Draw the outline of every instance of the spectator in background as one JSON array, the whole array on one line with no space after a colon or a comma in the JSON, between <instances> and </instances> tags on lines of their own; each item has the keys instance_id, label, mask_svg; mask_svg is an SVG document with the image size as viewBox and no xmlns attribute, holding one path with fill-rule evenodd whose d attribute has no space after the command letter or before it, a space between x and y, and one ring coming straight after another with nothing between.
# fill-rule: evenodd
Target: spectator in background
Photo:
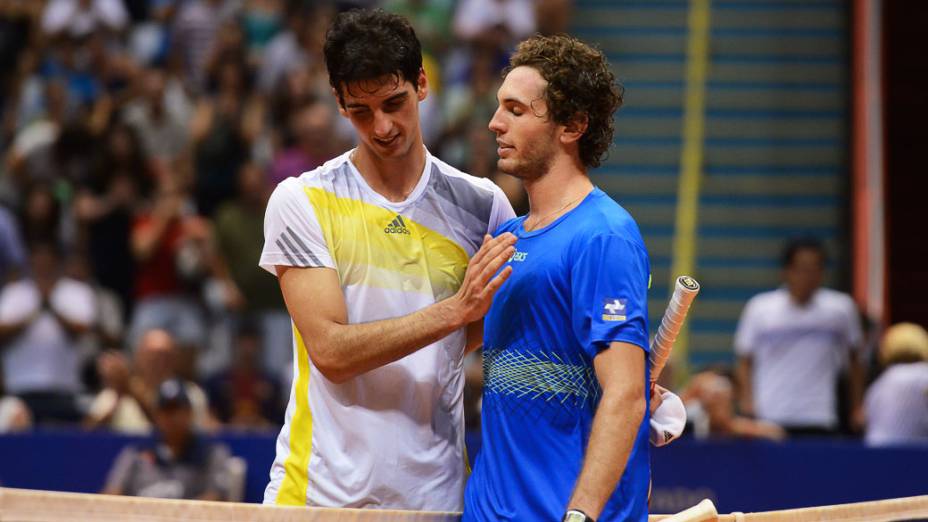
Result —
<instances>
[{"instance_id":1,"label":"spectator in background","mask_svg":"<svg viewBox=\"0 0 928 522\"><path fill-rule=\"evenodd\" d=\"M41 91L35 112L17 128L7 153L6 164L15 181L16 185L21 189L37 181L48 182L58 176L52 165L51 150L63 127L75 110L74 105L69 99L65 86L59 78L50 80L41 80L37 88ZM25 101L21 95L20 102Z\"/></svg>"},{"instance_id":2,"label":"spectator in background","mask_svg":"<svg viewBox=\"0 0 928 522\"><path fill-rule=\"evenodd\" d=\"M39 424L47 422L78 422L83 416L76 395L81 391L79 354L77 349L79 336L89 331L97 320L93 291L87 284L61 276L61 260L54 244L49 242L30 243L30 277L10 283L0 291L0 346L4 379L7 391L20 397L28 406Z\"/></svg>"},{"instance_id":3,"label":"spectator in background","mask_svg":"<svg viewBox=\"0 0 928 522\"><path fill-rule=\"evenodd\" d=\"M681 399L686 404L688 422L693 424L695 435L700 438L709 436L718 437L762 438L773 440L783 440L787 434L782 428L775 424L738 415L734 411L734 397L732 381L729 377L712 371L704 371L693 376L687 387L681 394Z\"/></svg>"},{"instance_id":4,"label":"spectator in background","mask_svg":"<svg viewBox=\"0 0 928 522\"><path fill-rule=\"evenodd\" d=\"M501 84L499 72L494 55L490 50L485 48L473 50L467 82L452 84L445 90L444 107L445 134L442 139L442 150L448 161L473 175L480 177L489 177L489 172L496 172L496 142L494 136L486 131L486 122L491 119L497 108L496 92ZM474 131L478 131L478 136L483 140L476 141L472 138Z\"/></svg>"},{"instance_id":5,"label":"spectator in background","mask_svg":"<svg viewBox=\"0 0 928 522\"><path fill-rule=\"evenodd\" d=\"M325 31L331 20L332 15L331 10L321 4L312 8L293 1L288 8L286 19L286 28L280 32L268 43L257 71L257 85L263 94L272 95L280 89L281 83L288 74L296 70L314 71L324 76L322 49Z\"/></svg>"},{"instance_id":6,"label":"spectator in background","mask_svg":"<svg viewBox=\"0 0 928 522\"><path fill-rule=\"evenodd\" d=\"M241 23L244 33L250 63L258 64L266 47L283 26L284 2L280 0L246 0L241 17Z\"/></svg>"},{"instance_id":7,"label":"spectator in background","mask_svg":"<svg viewBox=\"0 0 928 522\"><path fill-rule=\"evenodd\" d=\"M29 2L25 1L15 2L0 2L0 70L7 72L16 70L21 61L22 54L33 44L35 38L39 32L38 27L43 9L42 2ZM10 89L16 90L19 78L13 75L6 74L0 80L0 92L6 92ZM0 96L0 111L6 111L8 116L11 111L8 102L16 97ZM6 135L0 142L5 142ZM4 134L8 130L5 125Z\"/></svg>"},{"instance_id":8,"label":"spectator in background","mask_svg":"<svg viewBox=\"0 0 928 522\"><path fill-rule=\"evenodd\" d=\"M868 445L877 446L904 444L928 444L928 334L921 326L911 323L900 323L889 328L883 338L880 348L880 360L886 369L867 391L865 402L866 424L865 440Z\"/></svg>"},{"instance_id":9,"label":"spectator in background","mask_svg":"<svg viewBox=\"0 0 928 522\"><path fill-rule=\"evenodd\" d=\"M182 347L178 347L175 339L168 331L156 329L144 333L136 354L134 375L130 384L134 387L133 396L138 398L145 406L150 415L153 411L159 387L166 380L180 378L178 368L182 363ZM216 430L217 425L209 410L208 398L200 386L189 380L184 380L186 394L192 406L194 426L201 431L208 432ZM154 420L153 414L150 418Z\"/></svg>"},{"instance_id":10,"label":"spectator in background","mask_svg":"<svg viewBox=\"0 0 928 522\"><path fill-rule=\"evenodd\" d=\"M38 242L58 245L61 234L61 212L59 203L51 185L45 182L36 182L29 186L24 193L20 224L22 232L22 238L27 245Z\"/></svg>"},{"instance_id":11,"label":"spectator in background","mask_svg":"<svg viewBox=\"0 0 928 522\"><path fill-rule=\"evenodd\" d=\"M262 367L272 372L281 380L289 377L289 370L292 357L292 344L290 318L285 308L281 294L275 279L254 268L254 260L260 257L264 234L264 212L271 189L265 182L264 173L253 164L246 164L240 169L238 177L239 191L238 198L223 205L216 214L214 228L217 253L214 271L224 288L226 308L232 312L255 318L261 329L262 358L259 362Z\"/></svg>"},{"instance_id":12,"label":"spectator in background","mask_svg":"<svg viewBox=\"0 0 928 522\"><path fill-rule=\"evenodd\" d=\"M90 37L87 46L90 64L90 71L97 79L101 90L100 98L94 106L89 125L98 133L103 133L110 119L111 111L115 104L120 104L128 98L133 81L137 76L140 70L140 66L128 52L110 45L101 34L95 34Z\"/></svg>"},{"instance_id":13,"label":"spectator in background","mask_svg":"<svg viewBox=\"0 0 928 522\"><path fill-rule=\"evenodd\" d=\"M196 93L201 97L214 97L219 89L221 79L220 68L228 62L242 63L243 68L250 68L247 58L247 45L243 29L237 19L229 19L222 24L209 52L206 60L204 73L205 82L203 91Z\"/></svg>"},{"instance_id":14,"label":"spectator in background","mask_svg":"<svg viewBox=\"0 0 928 522\"><path fill-rule=\"evenodd\" d=\"M170 39L169 34L170 26L181 0L127 0L127 7L132 15L133 23L127 42L128 50L132 58L137 64L145 66L164 61L169 50Z\"/></svg>"},{"instance_id":15,"label":"spectator in background","mask_svg":"<svg viewBox=\"0 0 928 522\"><path fill-rule=\"evenodd\" d=\"M275 186L288 177L295 177L316 168L339 153L347 150L348 144L333 138L331 130L334 123L334 115L328 103L312 99L296 109L290 117L289 125L291 146L285 148L277 154L269 171L269 186Z\"/></svg>"},{"instance_id":16,"label":"spectator in background","mask_svg":"<svg viewBox=\"0 0 928 522\"><path fill-rule=\"evenodd\" d=\"M193 89L197 92L202 92L206 85L206 72L210 56L220 35L220 28L237 14L236 2L227 0L188 0L181 5L174 21L172 48L180 54L186 78Z\"/></svg>"},{"instance_id":17,"label":"spectator in background","mask_svg":"<svg viewBox=\"0 0 928 522\"><path fill-rule=\"evenodd\" d=\"M143 388L139 386L133 386L132 377L124 355L117 351L109 351L100 355L97 360L97 372L102 382L102 389L95 397L83 422L84 427L88 429L106 428L113 431L129 434L148 434L151 428L150 415L145 408L145 393L141 393Z\"/></svg>"},{"instance_id":18,"label":"spectator in background","mask_svg":"<svg viewBox=\"0 0 928 522\"><path fill-rule=\"evenodd\" d=\"M77 186L73 208L77 222L80 226L80 243L86 247L92 276L100 285L113 291L120 297L122 306L128 307L132 299L132 289L135 264L130 247L129 237L139 200L150 193L152 182L146 157L136 133L130 126L117 121L103 138L102 150L88 180Z\"/></svg>"},{"instance_id":19,"label":"spectator in background","mask_svg":"<svg viewBox=\"0 0 928 522\"><path fill-rule=\"evenodd\" d=\"M210 233L208 223L194 212L190 196L180 172L164 169L156 174L158 188L149 209L141 211L136 218L131 234L131 248L137 264L135 287L136 303L129 333L129 345L136 346L143 332L156 328L168 330L183 347L186 363L180 373L186 377L191 378L195 351L203 346L205 339L205 326L202 311L195 292L207 269L207 245Z\"/></svg>"},{"instance_id":20,"label":"spectator in background","mask_svg":"<svg viewBox=\"0 0 928 522\"><path fill-rule=\"evenodd\" d=\"M293 132L294 114L307 106L320 101L328 105L331 113L335 114L338 108L327 80L328 76L322 66L324 61L319 57L306 67L296 67L287 71L280 80L268 104L269 133L274 144L274 156L280 154L280 149L292 147L296 140ZM333 118L332 124L328 131L328 138L333 142L328 146L339 153L356 140L355 130L345 118Z\"/></svg>"},{"instance_id":21,"label":"spectator in background","mask_svg":"<svg viewBox=\"0 0 928 522\"><path fill-rule=\"evenodd\" d=\"M85 183L89 178L93 168L94 154L88 152L93 151L99 138L82 120L76 120L66 124L61 130L52 148L52 164L57 190L64 184L69 188L75 184ZM67 203L69 198L70 190L66 192L62 191L61 203Z\"/></svg>"},{"instance_id":22,"label":"spectator in background","mask_svg":"<svg viewBox=\"0 0 928 522\"><path fill-rule=\"evenodd\" d=\"M551 35L568 32L570 24L573 7L573 0L536 0L535 5L535 9L537 20L538 32L545 35Z\"/></svg>"},{"instance_id":23,"label":"spectator in background","mask_svg":"<svg viewBox=\"0 0 928 522\"><path fill-rule=\"evenodd\" d=\"M81 38L65 37L53 40L50 46L46 47L41 64L41 72L46 78L60 81L64 87L71 110L72 121L82 121L90 114L89 110L95 103L103 92L102 78L97 75L102 71L94 69L94 42L103 42L101 35L89 35Z\"/></svg>"},{"instance_id":24,"label":"spectator in background","mask_svg":"<svg viewBox=\"0 0 928 522\"><path fill-rule=\"evenodd\" d=\"M188 122L191 112L190 103L180 84L170 79L165 71L155 68L145 70L140 76L138 88L139 96L128 103L123 112L124 121L134 129L140 139L145 155L167 164L174 162L185 150L188 140Z\"/></svg>"},{"instance_id":25,"label":"spectator in background","mask_svg":"<svg viewBox=\"0 0 928 522\"><path fill-rule=\"evenodd\" d=\"M862 374L858 353L862 345L862 335L857 308L849 295L822 287L826 262L824 246L815 239L797 239L787 243L782 259L784 287L755 296L745 305L735 336L735 350L738 356L738 376L741 381L739 402L742 413L782 426L792 435L823 435L836 433L838 422L836 389L840 370L849 363L850 377L850 395L854 412L859 410L862 396Z\"/></svg>"},{"instance_id":26,"label":"spectator in background","mask_svg":"<svg viewBox=\"0 0 928 522\"><path fill-rule=\"evenodd\" d=\"M250 95L247 69L242 56L232 54L217 66L215 77L211 78L211 83L215 83L215 95L202 98L189 128L194 149L195 175L196 180L194 190L197 208L204 216L212 216L217 207L234 196L236 191L236 174L243 163L247 160L250 146L260 131L260 125L263 120L263 106L256 97Z\"/></svg>"},{"instance_id":27,"label":"spectator in background","mask_svg":"<svg viewBox=\"0 0 928 522\"><path fill-rule=\"evenodd\" d=\"M454 15L453 25L454 33L462 42L479 45L487 45L502 51L511 48L515 42L526 38L536 31L536 15L533 0L460 0Z\"/></svg>"},{"instance_id":28,"label":"spectator in background","mask_svg":"<svg viewBox=\"0 0 928 522\"><path fill-rule=\"evenodd\" d=\"M93 360L104 346L118 346L122 345L125 329L125 310L118 296L111 290L99 284L94 278L91 272L87 254L82 248L73 249L66 263L66 273L69 277L86 284L92 289L97 309L96 316L98 320L89 334L82 339L82 353L85 360L85 383L89 389L97 388L96 378L97 374L93 372L88 373L88 367L94 367ZM87 377L91 377L95 380L88 384Z\"/></svg>"},{"instance_id":29,"label":"spectator in background","mask_svg":"<svg viewBox=\"0 0 928 522\"><path fill-rule=\"evenodd\" d=\"M126 28L129 21L127 12L122 0L50 0L46 5L41 21L43 31L51 36L64 35L74 38L80 38L89 36L96 32L120 32Z\"/></svg>"},{"instance_id":30,"label":"spectator in background","mask_svg":"<svg viewBox=\"0 0 928 522\"><path fill-rule=\"evenodd\" d=\"M410 21L421 43L422 48L424 65L430 62L437 64L452 43L452 21L454 14L454 2L450 0L387 0L382 4L385 10L401 15Z\"/></svg>"},{"instance_id":31,"label":"spectator in background","mask_svg":"<svg viewBox=\"0 0 928 522\"><path fill-rule=\"evenodd\" d=\"M257 69L256 85L264 95L270 95L276 90L280 81L288 71L298 67L306 67L310 59L301 45L300 39L306 31L311 19L304 7L296 4L290 4L288 8L283 28L266 44L260 64Z\"/></svg>"},{"instance_id":32,"label":"spectator in background","mask_svg":"<svg viewBox=\"0 0 928 522\"><path fill-rule=\"evenodd\" d=\"M191 403L183 382L171 378L159 385L155 407L155 421L157 432L153 440L144 444L123 449L109 473L103 493L109 494L178 499L214 500L227 500L231 484L227 472L230 453L224 445L207 441L195 431Z\"/></svg>"},{"instance_id":33,"label":"spectator in background","mask_svg":"<svg viewBox=\"0 0 928 522\"><path fill-rule=\"evenodd\" d=\"M158 328L143 333L135 353L134 363L131 368L125 356L119 351L106 352L98 358L97 365L104 387L94 399L84 423L87 428L107 427L119 431L131 433L147 433L155 419L157 395L160 385L166 381L177 378L178 353L175 341L169 332ZM207 396L197 384L189 381L182 381L193 413L193 424L199 431L212 431L218 426L210 413Z\"/></svg>"},{"instance_id":34,"label":"spectator in background","mask_svg":"<svg viewBox=\"0 0 928 522\"><path fill-rule=\"evenodd\" d=\"M326 82L327 76L325 72L320 75L310 68L300 67L287 72L270 100L269 111L271 131L274 143L280 148L289 148L295 141L292 131L294 114L311 104L320 101L329 105L330 110L333 114L339 109L331 94L331 88ZM329 138L337 143L353 143L356 138L353 127L343 118L336 118L329 130ZM341 145L331 145L331 149L340 150L346 148Z\"/></svg>"},{"instance_id":35,"label":"spectator in background","mask_svg":"<svg viewBox=\"0 0 928 522\"><path fill-rule=\"evenodd\" d=\"M235 348L231 367L208 379L206 386L212 410L217 418L224 424L233 428L248 429L262 429L283 424L283 409L279 376L269 374L264 368L261 355L262 350L260 333L256 325L246 321L240 324L234 343Z\"/></svg>"},{"instance_id":36,"label":"spectator in background","mask_svg":"<svg viewBox=\"0 0 928 522\"><path fill-rule=\"evenodd\" d=\"M27 125L41 118L45 115L47 107L46 90L46 80L40 75L39 66L40 54L31 48L27 47L15 54L17 61L4 70L16 72L6 76L1 84L7 94L1 102L3 113L2 142L7 146L16 134ZM8 59L14 59L11 55ZM8 160L12 159L12 154Z\"/></svg>"}]
</instances>

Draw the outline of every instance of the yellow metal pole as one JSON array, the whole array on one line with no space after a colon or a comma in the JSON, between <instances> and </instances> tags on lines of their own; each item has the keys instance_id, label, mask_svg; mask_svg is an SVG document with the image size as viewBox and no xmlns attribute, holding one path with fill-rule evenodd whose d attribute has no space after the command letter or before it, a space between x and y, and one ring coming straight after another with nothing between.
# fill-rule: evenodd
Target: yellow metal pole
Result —
<instances>
[{"instance_id":1,"label":"yellow metal pole","mask_svg":"<svg viewBox=\"0 0 928 522\"><path fill-rule=\"evenodd\" d=\"M699 199L704 157L705 95L709 57L710 0L689 0L688 34L682 138L682 146L671 272L669 288L672 294L676 277L680 275L695 275L696 242ZM688 328L685 323L676 341L672 357L674 364L674 379L678 385L688 374Z\"/></svg>"}]
</instances>

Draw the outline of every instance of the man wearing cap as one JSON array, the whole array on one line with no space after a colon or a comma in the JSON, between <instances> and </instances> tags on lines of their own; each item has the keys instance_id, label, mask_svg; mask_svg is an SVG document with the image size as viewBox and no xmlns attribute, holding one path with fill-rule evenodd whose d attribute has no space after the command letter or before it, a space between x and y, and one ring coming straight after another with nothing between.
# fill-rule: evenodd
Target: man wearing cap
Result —
<instances>
[{"instance_id":1,"label":"man wearing cap","mask_svg":"<svg viewBox=\"0 0 928 522\"><path fill-rule=\"evenodd\" d=\"M898 323L887 330L882 340L879 351L879 359L884 368L883 372L867 391L864 404L865 408L866 427L864 441L868 446L887 446L909 444L928 444L928 333L922 326L912 323Z\"/></svg>"},{"instance_id":2,"label":"man wearing cap","mask_svg":"<svg viewBox=\"0 0 928 522\"><path fill-rule=\"evenodd\" d=\"M224 445L207 441L194 431L191 403L183 382L177 379L170 379L163 382L158 389L154 418L157 430L152 440L142 444L125 448L120 454L110 472L103 492L109 494L162 498L212 500L227 500L229 491L226 469L230 453Z\"/></svg>"}]
</instances>

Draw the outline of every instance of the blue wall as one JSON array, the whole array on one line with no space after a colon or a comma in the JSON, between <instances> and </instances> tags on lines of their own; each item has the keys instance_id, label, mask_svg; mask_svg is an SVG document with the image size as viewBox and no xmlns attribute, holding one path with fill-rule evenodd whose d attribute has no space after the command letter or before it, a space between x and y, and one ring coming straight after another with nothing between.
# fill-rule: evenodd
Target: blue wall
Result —
<instances>
[{"instance_id":1,"label":"blue wall","mask_svg":"<svg viewBox=\"0 0 928 522\"><path fill-rule=\"evenodd\" d=\"M680 440L666 448L652 449L653 481L652 512L674 512L694 504L703 498L710 497L721 511L760 511L928 494L928 448L867 449L852 441L798 441L782 444L760 442ZM115 456L123 446L139 439L109 434L62 431L44 431L29 434L0 436L0 486L82 492L99 492ZM246 488L246 501L260 502L274 452L275 433L258 435L224 435L218 438L228 445L234 454L244 457L249 463Z\"/></svg>"},{"instance_id":2,"label":"blue wall","mask_svg":"<svg viewBox=\"0 0 928 522\"><path fill-rule=\"evenodd\" d=\"M106 476L118 453L125 445L142 439L98 432L90 433L78 431L39 431L27 434L0 436L0 486L33 489L96 493L103 488ZM276 432L259 435L240 435L228 434L217 438L228 445L232 453L248 460L246 484L246 502L260 502L274 456Z\"/></svg>"},{"instance_id":3,"label":"blue wall","mask_svg":"<svg viewBox=\"0 0 928 522\"><path fill-rule=\"evenodd\" d=\"M652 496L652 512L673 512L694 504L703 498L711 498L721 512L744 511L762 511L855 502L928 494L928 447L881 449L866 448L856 441L806 440L779 444L759 441L707 441L679 440L667 447L652 451L652 474L654 485Z\"/></svg>"}]
</instances>

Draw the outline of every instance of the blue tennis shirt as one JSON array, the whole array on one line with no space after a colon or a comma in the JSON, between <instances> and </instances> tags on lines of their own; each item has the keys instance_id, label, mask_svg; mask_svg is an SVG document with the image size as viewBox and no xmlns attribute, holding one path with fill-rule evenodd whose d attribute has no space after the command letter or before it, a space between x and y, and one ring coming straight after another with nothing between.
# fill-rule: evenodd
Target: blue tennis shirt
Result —
<instances>
[{"instance_id":1,"label":"blue tennis shirt","mask_svg":"<svg viewBox=\"0 0 928 522\"><path fill-rule=\"evenodd\" d=\"M648 255L636 223L624 209L596 187L581 204L543 229L527 232L523 229L524 216L504 223L495 234L510 232L517 236L516 251L508 263L513 273L496 295L484 323L484 384L482 414L482 446L465 491L464 521L557 521L563 515L580 472L601 392L593 365L593 358L613 341L622 341L648 350L647 295L650 273ZM598 521L646 521L649 482L648 421L647 413L638 430L625 472ZM647 367L641 379L647 383Z\"/></svg>"}]
</instances>

